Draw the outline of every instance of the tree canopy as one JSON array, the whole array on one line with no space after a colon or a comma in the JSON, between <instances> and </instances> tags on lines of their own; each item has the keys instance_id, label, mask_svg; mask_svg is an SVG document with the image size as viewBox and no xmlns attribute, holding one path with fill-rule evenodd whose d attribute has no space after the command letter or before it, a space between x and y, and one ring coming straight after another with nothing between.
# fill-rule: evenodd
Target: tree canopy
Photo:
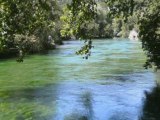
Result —
<instances>
[{"instance_id":1,"label":"tree canopy","mask_svg":"<svg viewBox=\"0 0 160 120\"><path fill-rule=\"evenodd\" d=\"M0 0L0 33L0 53L7 50L11 48L23 49L23 46L26 47L24 40L16 41L17 35L27 36L33 39L38 39L37 44L41 43L46 44L46 40L48 35L52 35L56 39L62 39L59 37L75 37L78 39L85 39L85 44L80 50L75 53L79 54L84 55L86 59L91 53L92 43L91 39L98 37L111 37L116 36L121 31L122 36L126 38L126 32L132 28L136 28L139 32L139 37L142 42L142 47L146 53L147 57L146 64L143 66L146 68L156 66L156 68L160 68L160 4L160 0L69 0L65 1L61 0L29 0L25 1L17 0ZM28 37L23 37L21 38L25 39Z\"/></svg>"},{"instance_id":2,"label":"tree canopy","mask_svg":"<svg viewBox=\"0 0 160 120\"><path fill-rule=\"evenodd\" d=\"M57 4L55 0L27 0L23 1L19 0L1 0L0 3L0 31L0 53L5 53L5 52L17 49L16 51L20 51L19 50L23 51L32 52L33 50L36 51L39 49L47 47L47 43L46 39L48 35L52 34L51 32L55 31L57 25L55 21L58 21L60 13L56 13L59 11L58 8Z\"/></svg>"}]
</instances>

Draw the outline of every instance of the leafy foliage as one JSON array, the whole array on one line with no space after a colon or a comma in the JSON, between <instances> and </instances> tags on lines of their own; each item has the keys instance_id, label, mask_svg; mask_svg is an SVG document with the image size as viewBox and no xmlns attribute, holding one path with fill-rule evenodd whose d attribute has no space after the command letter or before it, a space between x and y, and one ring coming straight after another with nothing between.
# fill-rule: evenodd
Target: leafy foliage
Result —
<instances>
[{"instance_id":1,"label":"leafy foliage","mask_svg":"<svg viewBox=\"0 0 160 120\"><path fill-rule=\"evenodd\" d=\"M1 52L5 52L7 50L9 51L13 48L18 50L19 51L24 51L28 45L21 45L22 41L21 39L20 42L15 42L15 39L16 35L29 36L35 35L42 44L43 42L41 39L41 37L38 31L41 31L46 30L47 32L52 30L55 26L55 22L52 20L55 20L57 18L57 14L52 14L53 9L53 6L56 6L56 2L53 0L29 0L25 1L17 0L1 0L0 5L0 23L1 21L0 28L0 33L1 31L0 40L0 50ZM49 35L45 32L44 37L45 35ZM20 46L24 46L23 48ZM22 37L25 38L27 37Z\"/></svg>"},{"instance_id":2,"label":"leafy foliage","mask_svg":"<svg viewBox=\"0 0 160 120\"><path fill-rule=\"evenodd\" d=\"M88 58L91 52L90 52L92 44L91 40L92 36L90 30L94 30L92 28L91 26L87 26L95 19L96 15L96 2L92 0L74 0L69 4L68 4L66 9L67 11L66 15L62 16L61 19L62 21L66 23L61 31L62 35L65 36L75 36L75 37L80 39L84 39L86 40L85 44L80 50L75 53L80 55L85 54L85 57L83 58ZM86 29L90 27L91 27L91 29Z\"/></svg>"},{"instance_id":3,"label":"leafy foliage","mask_svg":"<svg viewBox=\"0 0 160 120\"><path fill-rule=\"evenodd\" d=\"M142 40L142 47L146 52L147 56L147 60L145 65L146 69L148 67L156 66L156 68L160 68L160 11L160 1L156 0L154 1L152 1L151 4L149 4L146 10L147 11L143 13L143 17L141 18L139 22L140 26L140 36Z\"/></svg>"}]
</instances>

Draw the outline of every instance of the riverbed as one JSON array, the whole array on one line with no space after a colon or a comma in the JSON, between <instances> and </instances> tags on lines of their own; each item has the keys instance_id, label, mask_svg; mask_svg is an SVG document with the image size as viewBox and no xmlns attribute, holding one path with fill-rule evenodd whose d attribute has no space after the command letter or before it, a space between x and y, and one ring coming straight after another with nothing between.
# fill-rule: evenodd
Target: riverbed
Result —
<instances>
[{"instance_id":1,"label":"riverbed","mask_svg":"<svg viewBox=\"0 0 160 120\"><path fill-rule=\"evenodd\" d=\"M18 63L13 59L0 61L0 120L139 120L139 119L143 112L143 106L145 98L145 93L146 91L150 92L156 85L156 80L155 73L151 70L146 70L142 67L145 62L145 55L141 48L141 43L137 41L131 41L127 39L118 39L110 40L105 39L101 40L94 40L93 43L94 47L92 50L92 54L88 60L82 58L84 57L75 55L76 50L80 48L84 41L65 41L63 46L58 46L56 50L50 51L44 54L32 55L25 58L23 63Z\"/></svg>"}]
</instances>

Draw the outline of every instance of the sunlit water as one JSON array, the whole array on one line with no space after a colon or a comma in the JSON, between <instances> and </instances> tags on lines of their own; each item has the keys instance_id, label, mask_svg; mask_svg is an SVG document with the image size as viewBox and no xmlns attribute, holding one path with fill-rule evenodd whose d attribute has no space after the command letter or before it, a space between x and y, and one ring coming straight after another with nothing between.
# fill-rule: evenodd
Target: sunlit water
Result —
<instances>
[{"instance_id":1,"label":"sunlit water","mask_svg":"<svg viewBox=\"0 0 160 120\"><path fill-rule=\"evenodd\" d=\"M75 51L81 46L82 42L78 41L67 41L64 45L57 48L56 50L50 51L46 54L29 56L30 57L25 58L24 63L17 63L13 60L0 61L0 120L138 120L142 113L145 96L144 91L150 91L155 85L155 73L144 69L143 65L145 61L145 56L141 48L141 43L127 40L94 40L94 48L92 51L92 55L88 60L82 59L82 57L75 55Z\"/></svg>"}]
</instances>

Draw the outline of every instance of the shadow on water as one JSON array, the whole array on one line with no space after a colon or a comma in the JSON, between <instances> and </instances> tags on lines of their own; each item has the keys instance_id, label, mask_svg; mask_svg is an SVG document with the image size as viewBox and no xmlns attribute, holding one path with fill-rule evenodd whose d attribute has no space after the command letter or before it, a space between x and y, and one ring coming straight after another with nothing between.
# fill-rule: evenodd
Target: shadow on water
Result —
<instances>
[{"instance_id":1,"label":"shadow on water","mask_svg":"<svg viewBox=\"0 0 160 120\"><path fill-rule=\"evenodd\" d=\"M144 100L144 104L142 110L142 114L139 119L140 120L160 120L160 86L158 85L150 92L145 92L146 99Z\"/></svg>"},{"instance_id":2,"label":"shadow on water","mask_svg":"<svg viewBox=\"0 0 160 120\"><path fill-rule=\"evenodd\" d=\"M56 85L47 86L43 87L26 89L14 90L0 91L0 120L41 120L51 120L54 114L55 108L55 103L52 101L55 101L57 98L57 93L56 88L57 90L57 85L55 84Z\"/></svg>"},{"instance_id":3,"label":"shadow on water","mask_svg":"<svg viewBox=\"0 0 160 120\"><path fill-rule=\"evenodd\" d=\"M80 102L82 103L82 107L85 108L81 111L73 112L69 115L64 118L64 120L93 120L94 119L94 115L92 103L93 102L92 93L88 91L87 91L83 93L82 93L80 97Z\"/></svg>"},{"instance_id":4,"label":"shadow on water","mask_svg":"<svg viewBox=\"0 0 160 120\"><path fill-rule=\"evenodd\" d=\"M57 98L57 91L56 93L57 84L51 84L53 85L48 86L50 85L47 86L36 88L21 89L19 90L20 89L14 90L10 90L0 91L0 102L2 101L3 103L3 101L7 102L18 101L22 99L24 100L28 100L32 102L36 101L37 100L43 103L48 103L48 104L54 100L58 99Z\"/></svg>"}]
</instances>

